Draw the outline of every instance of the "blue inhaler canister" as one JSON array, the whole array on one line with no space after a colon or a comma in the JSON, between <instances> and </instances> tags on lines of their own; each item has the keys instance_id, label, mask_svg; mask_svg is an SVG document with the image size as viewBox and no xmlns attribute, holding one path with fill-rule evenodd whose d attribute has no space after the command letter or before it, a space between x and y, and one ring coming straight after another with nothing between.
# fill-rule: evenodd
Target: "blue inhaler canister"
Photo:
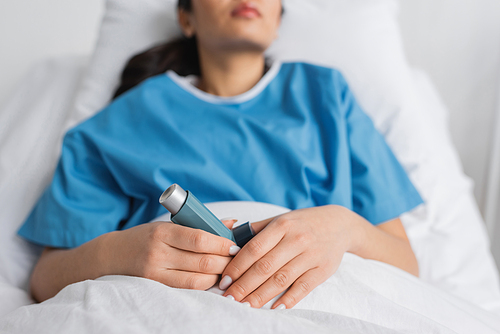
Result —
<instances>
[{"instance_id":1,"label":"blue inhaler canister","mask_svg":"<svg viewBox=\"0 0 500 334\"><path fill-rule=\"evenodd\" d=\"M159 201L171 214L171 220L175 223L184 226L203 230L216 235L224 237L233 241L241 248L255 235L249 222L241 225L231 230L228 228L190 192L183 190L178 184L172 184L161 196Z\"/></svg>"}]
</instances>

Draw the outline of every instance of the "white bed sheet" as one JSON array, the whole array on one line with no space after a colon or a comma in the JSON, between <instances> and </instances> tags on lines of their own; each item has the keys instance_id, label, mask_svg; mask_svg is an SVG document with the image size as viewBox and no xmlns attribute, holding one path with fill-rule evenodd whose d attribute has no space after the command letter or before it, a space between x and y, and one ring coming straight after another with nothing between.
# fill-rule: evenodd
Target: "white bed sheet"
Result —
<instances>
[{"instance_id":1,"label":"white bed sheet","mask_svg":"<svg viewBox=\"0 0 500 334\"><path fill-rule=\"evenodd\" d=\"M172 326L181 326L187 315L198 317L202 314L213 315L197 319L201 327L187 327L204 332L204 328L222 329L207 324L215 319L233 330L237 323L252 325L262 333L266 324L276 330L283 328L292 333L301 329L317 330L334 328L340 332L386 332L390 329L406 332L441 332L478 333L499 332L498 318L471 303L436 288L442 279L442 289L449 289L450 283L469 301L475 298L484 308L485 291L493 291L488 301L490 310L498 310L497 288L478 292L473 289L464 295L464 283L449 277L439 277L430 285L388 265L347 255L341 270L326 284L319 288L286 316L269 315L263 311L251 310L241 313L239 308L227 307L227 301L213 298L220 297L200 292L174 290L147 280L125 277L104 278L70 286L54 299L43 304L28 306L32 301L27 292L29 275L40 249L15 236L16 230L50 179L60 141L84 64L84 57L48 61L34 70L8 106L8 112L0 114L0 157L10 156L10 160L0 160L0 171L6 170L10 173L0 173L0 203L11 204L0 211L0 222L2 229L0 236L0 317L0 329L18 332L40 332L44 327L49 332L57 332L64 327L68 333L73 326L91 331L96 328L141 328L159 332L164 324L154 320L159 317ZM412 232L410 236L417 255L426 266L430 262L436 243L424 239L429 227L421 224L416 228L411 224L419 224L418 213L405 221ZM219 207L215 205L210 208L220 216L233 216L244 213L249 220L259 219L254 214L263 214L262 219L279 211L271 211L240 208L234 213L235 205ZM12 140L32 150L10 150L6 156L5 150L13 147ZM186 309L172 309L175 303L185 305ZM464 199L465 206L474 203L470 199ZM474 208L470 209L472 219L476 219ZM432 273L430 267L426 267L428 278ZM490 284L496 282L494 277L485 283ZM45 124L31 120L45 120ZM11 128L1 127L9 123ZM442 242L448 242L445 234ZM468 263L468 275L472 274ZM53 79L47 84L47 77ZM440 266L435 260L433 266Z\"/></svg>"}]
</instances>

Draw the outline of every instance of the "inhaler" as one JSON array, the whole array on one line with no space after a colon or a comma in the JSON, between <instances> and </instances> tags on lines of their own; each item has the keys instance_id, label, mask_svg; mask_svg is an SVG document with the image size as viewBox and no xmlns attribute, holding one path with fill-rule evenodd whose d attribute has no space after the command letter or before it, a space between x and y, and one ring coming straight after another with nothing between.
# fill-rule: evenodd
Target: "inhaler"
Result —
<instances>
[{"instance_id":1,"label":"inhaler","mask_svg":"<svg viewBox=\"0 0 500 334\"><path fill-rule=\"evenodd\" d=\"M241 248L254 236L254 232L249 222L241 225L231 230L224 225L218 218L195 197L191 192L183 190L179 185L173 183L161 196L159 201L171 214L171 221L177 224L188 227L203 230L216 235L224 237L233 241Z\"/></svg>"}]
</instances>

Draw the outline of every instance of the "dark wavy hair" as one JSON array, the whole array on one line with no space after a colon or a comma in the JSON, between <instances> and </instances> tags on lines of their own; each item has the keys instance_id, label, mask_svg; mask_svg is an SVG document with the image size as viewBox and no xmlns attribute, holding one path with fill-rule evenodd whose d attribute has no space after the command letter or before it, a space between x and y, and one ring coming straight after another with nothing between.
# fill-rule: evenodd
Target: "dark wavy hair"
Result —
<instances>
[{"instance_id":1,"label":"dark wavy hair","mask_svg":"<svg viewBox=\"0 0 500 334\"><path fill-rule=\"evenodd\" d=\"M195 75L199 76L201 75L196 35L190 38L181 37L172 41L154 47L132 57L128 62L121 75L120 84L113 96L113 100L150 77L172 70L181 76ZM177 9L189 12L192 10L191 0L178 0ZM282 7L281 16L284 12L284 8Z\"/></svg>"}]
</instances>

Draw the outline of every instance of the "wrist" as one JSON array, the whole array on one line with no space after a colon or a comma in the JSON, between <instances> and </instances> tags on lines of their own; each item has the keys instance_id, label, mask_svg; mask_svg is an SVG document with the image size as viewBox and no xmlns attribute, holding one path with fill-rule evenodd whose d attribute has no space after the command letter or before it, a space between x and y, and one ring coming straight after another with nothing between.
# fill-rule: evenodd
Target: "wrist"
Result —
<instances>
[{"instance_id":1,"label":"wrist","mask_svg":"<svg viewBox=\"0 0 500 334\"><path fill-rule=\"evenodd\" d=\"M356 254L360 254L362 248L365 243L367 233L366 228L366 220L351 210L341 206L334 205L333 208L334 212L334 216L338 221L342 222L344 232L344 236L346 243L345 247L345 251L351 253Z\"/></svg>"},{"instance_id":2,"label":"wrist","mask_svg":"<svg viewBox=\"0 0 500 334\"><path fill-rule=\"evenodd\" d=\"M95 239L96 245L95 246L96 253L95 257L96 261L97 271L99 277L116 274L121 274L122 272L120 265L121 262L115 258L114 252L116 249L116 235L121 231L113 231L100 236Z\"/></svg>"}]
</instances>

